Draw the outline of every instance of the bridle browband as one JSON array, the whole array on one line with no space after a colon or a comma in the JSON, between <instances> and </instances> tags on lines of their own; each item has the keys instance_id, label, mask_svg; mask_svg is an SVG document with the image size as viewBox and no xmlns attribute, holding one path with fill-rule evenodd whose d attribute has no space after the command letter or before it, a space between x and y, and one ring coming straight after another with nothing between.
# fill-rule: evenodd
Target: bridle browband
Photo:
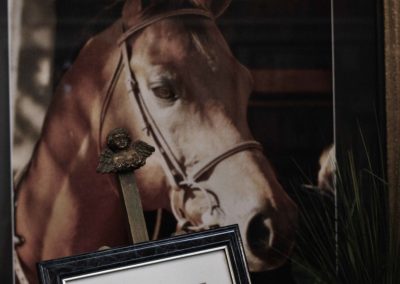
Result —
<instances>
[{"instance_id":1,"label":"bridle browband","mask_svg":"<svg viewBox=\"0 0 400 284\"><path fill-rule=\"evenodd\" d=\"M111 95L120 76L122 67L126 75L126 85L129 93L133 94L140 110L141 115L146 126L146 131L153 139L156 147L161 154L166 165L178 189L184 189L199 190L204 193L207 198L212 216L214 208L219 206L219 204L213 205L210 195L210 190L202 187L199 183L199 179L206 173L212 169L224 160L240 152L254 149L262 151L262 147L260 143L256 141L247 141L241 142L214 157L203 162L199 162L190 173L186 172L184 168L178 160L166 140L153 117L141 94L134 74L130 67L129 60L128 50L126 41L137 32L161 20L171 17L187 15L194 15L204 17L215 21L214 17L209 11L194 8L192 9L180 9L163 13L150 17L126 30L122 29L123 32L118 41L121 53L117 69L114 73L110 86ZM198 231L219 224L205 224L198 226L190 223L177 209L174 198L171 198L171 207L174 215L178 222L178 227L183 230ZM103 123L106 110L103 105L101 120ZM105 103L109 105L110 96L106 96Z\"/></svg>"}]
</instances>

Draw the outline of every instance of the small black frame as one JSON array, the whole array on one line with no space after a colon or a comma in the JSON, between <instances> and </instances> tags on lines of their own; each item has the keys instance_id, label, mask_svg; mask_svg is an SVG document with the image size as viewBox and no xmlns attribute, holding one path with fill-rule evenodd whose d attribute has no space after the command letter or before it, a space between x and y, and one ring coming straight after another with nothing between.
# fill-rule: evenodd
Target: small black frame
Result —
<instances>
[{"instance_id":1,"label":"small black frame","mask_svg":"<svg viewBox=\"0 0 400 284\"><path fill-rule=\"evenodd\" d=\"M242 284L251 283L250 280L238 226L234 225L196 233L192 233L161 240L137 244L131 246L101 251L53 260L46 261L38 263L38 273L42 284L60 284L65 283L65 279L69 278L82 276L90 274L104 275L109 271L119 269L129 268L136 265L152 265L156 260L174 261L169 259L181 256L184 257L204 252L205 253L221 248L225 250L232 280L232 283ZM177 273L184 273L184 271L177 269ZM160 277L160 275L155 274L155 277Z\"/></svg>"}]
</instances>

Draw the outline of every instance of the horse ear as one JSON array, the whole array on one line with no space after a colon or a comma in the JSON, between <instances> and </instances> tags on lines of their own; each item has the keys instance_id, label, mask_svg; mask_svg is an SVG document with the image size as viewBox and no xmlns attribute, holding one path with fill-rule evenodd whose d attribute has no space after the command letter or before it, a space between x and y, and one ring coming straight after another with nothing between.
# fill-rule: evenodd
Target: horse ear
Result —
<instances>
[{"instance_id":1,"label":"horse ear","mask_svg":"<svg viewBox=\"0 0 400 284\"><path fill-rule=\"evenodd\" d=\"M124 22L128 21L128 22L133 20L140 16L141 12L150 5L158 1L154 0L126 0L122 11L122 17L124 20Z\"/></svg>"},{"instance_id":2,"label":"horse ear","mask_svg":"<svg viewBox=\"0 0 400 284\"><path fill-rule=\"evenodd\" d=\"M193 1L202 6L204 6L211 11L216 18L222 15L226 9L227 9L231 2L231 0L195 0Z\"/></svg>"}]
</instances>

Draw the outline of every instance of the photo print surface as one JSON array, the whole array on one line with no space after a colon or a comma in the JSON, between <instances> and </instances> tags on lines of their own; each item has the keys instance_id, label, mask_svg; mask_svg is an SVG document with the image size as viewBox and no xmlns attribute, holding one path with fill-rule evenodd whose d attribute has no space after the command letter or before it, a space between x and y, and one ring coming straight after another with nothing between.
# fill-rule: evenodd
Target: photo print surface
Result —
<instances>
[{"instance_id":1,"label":"photo print surface","mask_svg":"<svg viewBox=\"0 0 400 284\"><path fill-rule=\"evenodd\" d=\"M84 275L77 277L63 279L63 284L101 284L124 283L132 281L143 284L150 284L160 282L167 284L186 284L190 283L197 284L232 284L236 283L232 275L226 251L223 249L219 249L195 254L183 255L178 257L163 259L156 261L133 266L120 268L116 270L105 271L101 273Z\"/></svg>"},{"instance_id":2,"label":"photo print surface","mask_svg":"<svg viewBox=\"0 0 400 284\"><path fill-rule=\"evenodd\" d=\"M310 238L304 231L304 214L329 218L333 212L332 161L334 156L333 137L333 123L330 4L312 0L300 1L220 0L111 1L19 0L12 4L12 91L14 127L13 166L16 203L15 216L16 250L22 274L18 276L37 284L36 262L95 251L104 246L115 247L129 245L129 233L116 175L96 173L101 151L106 147L106 136L115 128L125 127L134 141L141 140L157 148L144 167L135 172L150 236L155 239L233 224L239 224L250 271L254 283L290 281L304 277L295 255L308 256L303 250ZM327 221L316 218L316 226Z\"/></svg>"}]
</instances>

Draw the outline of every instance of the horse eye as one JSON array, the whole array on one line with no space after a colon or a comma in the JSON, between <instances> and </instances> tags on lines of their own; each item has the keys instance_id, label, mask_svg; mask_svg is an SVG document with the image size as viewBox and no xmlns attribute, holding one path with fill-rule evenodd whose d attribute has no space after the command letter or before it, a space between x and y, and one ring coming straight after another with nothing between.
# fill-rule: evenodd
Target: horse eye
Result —
<instances>
[{"instance_id":1,"label":"horse eye","mask_svg":"<svg viewBox=\"0 0 400 284\"><path fill-rule=\"evenodd\" d=\"M175 94L171 88L163 86L159 87L152 88L152 90L157 97L163 99L169 100L173 100L176 99L176 95Z\"/></svg>"}]
</instances>

